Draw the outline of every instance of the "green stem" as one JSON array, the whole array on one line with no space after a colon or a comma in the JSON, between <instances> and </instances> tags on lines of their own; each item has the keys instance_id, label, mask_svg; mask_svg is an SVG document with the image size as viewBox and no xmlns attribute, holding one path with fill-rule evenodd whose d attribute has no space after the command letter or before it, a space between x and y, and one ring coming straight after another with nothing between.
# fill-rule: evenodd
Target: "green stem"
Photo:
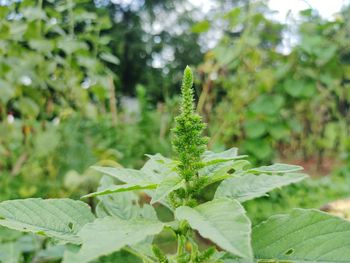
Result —
<instances>
[{"instance_id":1,"label":"green stem","mask_svg":"<svg viewBox=\"0 0 350 263\"><path fill-rule=\"evenodd\" d=\"M72 39L74 36L74 19L73 4L72 0L67 0L68 7L69 19L69 34Z\"/></svg>"},{"instance_id":2,"label":"green stem","mask_svg":"<svg viewBox=\"0 0 350 263\"><path fill-rule=\"evenodd\" d=\"M184 200L185 202L184 206L185 205L186 205L190 199L191 197L190 192L189 194L190 186L189 181L185 181L185 193L186 195Z\"/></svg>"},{"instance_id":3,"label":"green stem","mask_svg":"<svg viewBox=\"0 0 350 263\"><path fill-rule=\"evenodd\" d=\"M182 254L183 256L184 251L185 241L185 237L181 235L177 235L178 240L177 251L177 259L181 258ZM176 260L179 262L182 262L178 260Z\"/></svg>"},{"instance_id":4,"label":"green stem","mask_svg":"<svg viewBox=\"0 0 350 263\"><path fill-rule=\"evenodd\" d=\"M42 21L40 18L37 22L37 29L40 36L41 36L42 32ZM38 0L38 7L41 11L43 8L43 0Z\"/></svg>"}]
</instances>

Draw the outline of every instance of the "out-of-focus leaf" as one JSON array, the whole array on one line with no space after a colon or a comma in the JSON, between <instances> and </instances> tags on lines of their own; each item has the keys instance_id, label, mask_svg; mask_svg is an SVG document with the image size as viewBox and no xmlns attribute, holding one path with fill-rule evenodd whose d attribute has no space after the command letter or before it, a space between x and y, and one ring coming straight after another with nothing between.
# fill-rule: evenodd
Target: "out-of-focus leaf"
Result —
<instances>
[{"instance_id":1,"label":"out-of-focus leaf","mask_svg":"<svg viewBox=\"0 0 350 263\"><path fill-rule=\"evenodd\" d=\"M113 64L118 65L120 64L120 62L119 58L110 53L104 52L100 54L100 58L105 61Z\"/></svg>"},{"instance_id":2,"label":"out-of-focus leaf","mask_svg":"<svg viewBox=\"0 0 350 263\"><path fill-rule=\"evenodd\" d=\"M210 28L210 22L208 20L204 20L204 21L199 22L194 25L193 25L191 29L193 33L200 33L207 32Z\"/></svg>"}]
</instances>

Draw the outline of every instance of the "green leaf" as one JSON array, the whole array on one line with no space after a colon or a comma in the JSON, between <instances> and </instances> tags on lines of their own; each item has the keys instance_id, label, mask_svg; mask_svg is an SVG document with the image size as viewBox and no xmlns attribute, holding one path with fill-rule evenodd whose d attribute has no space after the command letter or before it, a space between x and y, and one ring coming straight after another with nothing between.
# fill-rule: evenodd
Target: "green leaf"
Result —
<instances>
[{"instance_id":1,"label":"green leaf","mask_svg":"<svg viewBox=\"0 0 350 263\"><path fill-rule=\"evenodd\" d=\"M53 127L49 127L44 131L40 132L39 131L34 140L34 147L35 147L32 153L36 158L40 158L50 156L48 155L54 154L54 152L60 144L61 140L61 137L59 132Z\"/></svg>"},{"instance_id":2,"label":"green leaf","mask_svg":"<svg viewBox=\"0 0 350 263\"><path fill-rule=\"evenodd\" d=\"M167 195L173 191L178 189L182 187L184 184L184 180L180 177L177 175L172 175L174 176L169 176L164 179L158 186L155 192L152 197L151 204L153 204L161 200L165 199Z\"/></svg>"},{"instance_id":3,"label":"green leaf","mask_svg":"<svg viewBox=\"0 0 350 263\"><path fill-rule=\"evenodd\" d=\"M151 178L152 178L152 182L160 183L164 178L165 176L169 176L172 174L177 174L175 171L176 165L175 161L172 160L165 157L160 154L156 154L154 155L148 155L146 156L150 158L144 165L141 169L141 171L145 173Z\"/></svg>"},{"instance_id":4,"label":"green leaf","mask_svg":"<svg viewBox=\"0 0 350 263\"><path fill-rule=\"evenodd\" d=\"M205 187L209 185L229 178L232 177L232 174L228 172L233 169L233 170L238 171L242 170L243 167L250 164L248 161L244 160L231 160L227 161L208 165L199 170L199 175L205 177L206 177L205 184L203 187Z\"/></svg>"},{"instance_id":5,"label":"green leaf","mask_svg":"<svg viewBox=\"0 0 350 263\"><path fill-rule=\"evenodd\" d=\"M233 169L237 171L244 169L242 168L250 164L247 160L231 160L227 161L208 165L199 170L199 175L202 176L207 176L212 180L215 178L219 178L228 175L227 172Z\"/></svg>"},{"instance_id":6,"label":"green leaf","mask_svg":"<svg viewBox=\"0 0 350 263\"><path fill-rule=\"evenodd\" d=\"M78 262L76 258L79 251L79 247L77 246L70 245L66 246L62 261L62 263L74 263Z\"/></svg>"},{"instance_id":7,"label":"green leaf","mask_svg":"<svg viewBox=\"0 0 350 263\"><path fill-rule=\"evenodd\" d=\"M13 242L6 242L8 243L0 244L0 262L12 263L16 263L21 262L21 255L22 251L19 250L17 243Z\"/></svg>"},{"instance_id":8,"label":"green leaf","mask_svg":"<svg viewBox=\"0 0 350 263\"><path fill-rule=\"evenodd\" d=\"M41 19L45 19L46 17L45 11L42 9L38 7L27 7L22 10L22 12L24 17L29 21L31 21Z\"/></svg>"},{"instance_id":9,"label":"green leaf","mask_svg":"<svg viewBox=\"0 0 350 263\"><path fill-rule=\"evenodd\" d=\"M269 173L288 173L295 172L303 170L303 166L284 164L278 163L267 166L263 166L256 168L250 169L250 172Z\"/></svg>"},{"instance_id":10,"label":"green leaf","mask_svg":"<svg viewBox=\"0 0 350 263\"><path fill-rule=\"evenodd\" d=\"M294 209L290 214L272 216L266 221L260 224L253 229L253 246L256 259L285 260L289 262L302 263L302 262L343 263L350 262L350 240L349 236L350 232L350 222L317 210Z\"/></svg>"},{"instance_id":11,"label":"green leaf","mask_svg":"<svg viewBox=\"0 0 350 263\"><path fill-rule=\"evenodd\" d=\"M317 94L317 90L316 86L314 82L309 82L304 80L288 79L287 79L284 84L284 88L287 93L293 97L298 98L309 98L314 95Z\"/></svg>"},{"instance_id":12,"label":"green leaf","mask_svg":"<svg viewBox=\"0 0 350 263\"><path fill-rule=\"evenodd\" d=\"M199 171L199 175L202 176L214 177L223 175L227 173L231 168L232 170L233 162L231 159L230 161L228 161L207 165L201 169Z\"/></svg>"},{"instance_id":13,"label":"green leaf","mask_svg":"<svg viewBox=\"0 0 350 263\"><path fill-rule=\"evenodd\" d=\"M270 125L268 129L269 133L275 141L276 140L280 140L284 139L288 140L290 137L291 132L287 126L282 124L274 123Z\"/></svg>"},{"instance_id":14,"label":"green leaf","mask_svg":"<svg viewBox=\"0 0 350 263\"><path fill-rule=\"evenodd\" d=\"M92 166L92 168L104 174L109 175L118 179L119 180L128 184L134 184L143 183L146 181L157 183L158 183L158 181L155 177L144 172L139 170L122 168L103 167L97 166Z\"/></svg>"},{"instance_id":15,"label":"green leaf","mask_svg":"<svg viewBox=\"0 0 350 263\"><path fill-rule=\"evenodd\" d=\"M100 54L100 58L105 61L113 64L118 65L120 64L120 62L119 58L110 53L104 52Z\"/></svg>"},{"instance_id":16,"label":"green leaf","mask_svg":"<svg viewBox=\"0 0 350 263\"><path fill-rule=\"evenodd\" d=\"M222 181L226 179L231 178L232 175L231 175L227 173L225 174L216 174L213 176L209 176L207 177L203 186L203 188L220 181Z\"/></svg>"},{"instance_id":17,"label":"green leaf","mask_svg":"<svg viewBox=\"0 0 350 263\"><path fill-rule=\"evenodd\" d=\"M8 82L2 79L0 79L0 101L5 104L12 98L15 96L16 91L15 87L14 87Z\"/></svg>"},{"instance_id":18,"label":"green leaf","mask_svg":"<svg viewBox=\"0 0 350 263\"><path fill-rule=\"evenodd\" d=\"M246 134L248 138L253 138L253 139L261 137L266 134L267 130L267 128L265 122L256 120L247 120L244 125L244 129Z\"/></svg>"},{"instance_id":19,"label":"green leaf","mask_svg":"<svg viewBox=\"0 0 350 263\"><path fill-rule=\"evenodd\" d=\"M116 216L122 219L129 219L137 216L139 212L138 200L138 196L133 192L121 192L121 193L102 196L97 197L100 201L96 208L96 213L98 217L112 216ZM113 178L107 176L103 176L100 182L101 186L98 189L99 192L107 188L113 184Z\"/></svg>"},{"instance_id":20,"label":"green leaf","mask_svg":"<svg viewBox=\"0 0 350 263\"><path fill-rule=\"evenodd\" d=\"M131 184L135 184L147 182L158 184L165 178L163 177L169 176L172 174L176 174L175 170L174 172L175 163L173 160L166 158L159 154L151 156L151 155L147 156L150 158L140 170L121 168L117 168L96 166L92 166L92 168L107 175L114 177L123 182Z\"/></svg>"},{"instance_id":21,"label":"green leaf","mask_svg":"<svg viewBox=\"0 0 350 263\"><path fill-rule=\"evenodd\" d=\"M124 220L114 217L106 217L101 219L97 219L93 222L86 225L84 227L79 234L83 241L82 247L75 258L77 262L89 262L102 256L118 251L124 247L134 245L144 240L149 236L155 235L162 231L164 224L157 220L139 219Z\"/></svg>"},{"instance_id":22,"label":"green leaf","mask_svg":"<svg viewBox=\"0 0 350 263\"><path fill-rule=\"evenodd\" d=\"M146 182L142 183L136 184L128 184L114 185L104 189L104 190L99 191L82 196L82 198L86 198L99 196L112 194L122 192L132 191L136 190L155 189L157 186L157 184L150 183Z\"/></svg>"},{"instance_id":23,"label":"green leaf","mask_svg":"<svg viewBox=\"0 0 350 263\"><path fill-rule=\"evenodd\" d=\"M53 41L40 39L30 39L28 43L31 48L37 51L47 53L52 51L54 47Z\"/></svg>"},{"instance_id":24,"label":"green leaf","mask_svg":"<svg viewBox=\"0 0 350 263\"><path fill-rule=\"evenodd\" d=\"M250 243L251 225L249 218L246 216L245 211L239 202L235 200L223 199L215 199L193 208L186 206L182 206L176 209L175 216L178 220L187 220L191 227L199 232L200 235L211 240L223 249L243 258L252 259L252 252Z\"/></svg>"},{"instance_id":25,"label":"green leaf","mask_svg":"<svg viewBox=\"0 0 350 263\"><path fill-rule=\"evenodd\" d=\"M204 21L199 22L193 25L191 29L192 32L195 33L202 33L207 32L210 28L210 22L208 20L204 20Z\"/></svg>"},{"instance_id":26,"label":"green leaf","mask_svg":"<svg viewBox=\"0 0 350 263\"><path fill-rule=\"evenodd\" d=\"M55 238L68 242L76 243L80 243L80 238L76 235L86 223L93 221L94 217L88 205L82 202L69 199L49 199L45 200L41 199L26 199L22 200L13 200L0 203L0 225L16 230L24 232L30 232Z\"/></svg>"},{"instance_id":27,"label":"green leaf","mask_svg":"<svg viewBox=\"0 0 350 263\"><path fill-rule=\"evenodd\" d=\"M269 141L267 140L255 139L251 139L245 141L241 143L241 146L244 150L260 160L271 158L274 152Z\"/></svg>"},{"instance_id":28,"label":"green leaf","mask_svg":"<svg viewBox=\"0 0 350 263\"><path fill-rule=\"evenodd\" d=\"M285 100L281 95L263 94L258 97L250 106L250 108L254 113L259 114L274 115L278 113L283 105Z\"/></svg>"},{"instance_id":29,"label":"green leaf","mask_svg":"<svg viewBox=\"0 0 350 263\"><path fill-rule=\"evenodd\" d=\"M202 161L207 165L209 165L224 162L237 159L241 159L247 157L246 155L238 155L238 149L236 148L232 148L225 151L217 153L210 151L206 151L202 156Z\"/></svg>"},{"instance_id":30,"label":"green leaf","mask_svg":"<svg viewBox=\"0 0 350 263\"><path fill-rule=\"evenodd\" d=\"M66 54L71 54L80 50L88 50L88 44L87 46L86 42L80 41L73 39L67 38L63 38L58 41L58 48L62 49Z\"/></svg>"},{"instance_id":31,"label":"green leaf","mask_svg":"<svg viewBox=\"0 0 350 263\"><path fill-rule=\"evenodd\" d=\"M274 189L294 183L298 182L308 177L307 175L299 173L288 173L282 176L278 175L259 174L261 175L248 174L238 177L231 178L226 180L221 183L217 189L215 194L215 198L220 198L225 197L235 199L242 202L266 195L266 193Z\"/></svg>"}]
</instances>

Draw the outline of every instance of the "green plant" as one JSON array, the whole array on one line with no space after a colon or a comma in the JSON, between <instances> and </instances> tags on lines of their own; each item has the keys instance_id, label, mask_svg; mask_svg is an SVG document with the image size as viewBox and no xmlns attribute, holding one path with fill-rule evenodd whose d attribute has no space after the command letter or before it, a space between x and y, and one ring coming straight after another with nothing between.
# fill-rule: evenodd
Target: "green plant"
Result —
<instances>
[{"instance_id":1,"label":"green plant","mask_svg":"<svg viewBox=\"0 0 350 263\"><path fill-rule=\"evenodd\" d=\"M260 163L273 160L277 158L307 162L313 159L319 171L330 162L334 163L346 150L345 144L350 133L348 122L349 118L349 42L346 38L349 34L348 7L333 21L328 21L319 16L315 10L306 10L301 13L301 19L291 28L286 24L282 24L269 18L267 6L261 1L256 1L245 7L239 7L217 16L221 25L225 24L221 39L213 49L208 52L199 70L203 78L203 91L197 107L209 124L210 144L217 147L237 144L242 152L250 155L253 161ZM297 28L299 40L291 49L289 53L281 52L283 36L290 30L289 35ZM212 26L216 27L213 20Z\"/></svg>"},{"instance_id":2,"label":"green plant","mask_svg":"<svg viewBox=\"0 0 350 263\"><path fill-rule=\"evenodd\" d=\"M0 199L9 199L39 195L44 196L66 196L68 192L62 191L60 182L68 169L81 171L98 160L86 144L77 141L84 140L86 136L81 130L81 126L68 119L78 117L87 121L98 120L99 116L109 116L109 111L105 105L109 99L113 85L109 85L109 80L116 79L115 74L105 65L118 64L118 59L111 54L106 44L111 40L104 33L111 25L109 18L90 11L86 8L87 2L66 0L50 1L25 1L9 1L0 4L0 139L0 183L2 190ZM76 158L66 161L62 145L71 148L73 144L75 149L79 147L85 156L80 159ZM70 140L73 136L77 140ZM66 135L69 130L70 137Z\"/></svg>"},{"instance_id":3,"label":"green plant","mask_svg":"<svg viewBox=\"0 0 350 263\"><path fill-rule=\"evenodd\" d=\"M154 262L297 262L350 262L350 239L348 235L350 228L350 222L317 210L296 209L288 214L274 216L252 228L249 220L241 203L264 195L273 189L303 180L307 175L300 173L302 167L293 165L279 164L250 168L244 156L238 155L236 147L220 153L206 151L206 138L202 136L204 125L199 116L194 113L192 88L192 74L190 69L186 67L182 88L183 96L181 114L176 120L173 143L177 156L176 161L166 158L159 154L153 155L140 170L119 168L99 167L94 168L109 176L103 176L99 190L83 197L98 197L95 216L91 211L89 206L82 202L69 199L29 199L0 202L0 225L17 230L47 236L68 244L62 262L87 262L107 259L102 257L114 253L114 262L124 262L122 253L136 256L133 261ZM177 242L177 251L171 254L161 248L162 244L155 237L167 231L172 233ZM162 204L173 213L173 220L160 221L154 207L156 203ZM208 200L203 200L201 193L215 183L219 184L213 197ZM150 204L140 201L135 190L144 190L145 194L150 197ZM210 240L203 243L203 238ZM118 184L112 179L118 179Z\"/></svg>"}]
</instances>

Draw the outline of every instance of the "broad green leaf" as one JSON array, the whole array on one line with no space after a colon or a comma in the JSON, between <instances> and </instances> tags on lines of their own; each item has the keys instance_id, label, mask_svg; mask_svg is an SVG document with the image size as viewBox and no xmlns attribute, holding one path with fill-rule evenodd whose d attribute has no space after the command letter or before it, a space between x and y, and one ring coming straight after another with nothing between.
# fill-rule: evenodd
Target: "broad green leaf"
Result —
<instances>
[{"instance_id":1,"label":"broad green leaf","mask_svg":"<svg viewBox=\"0 0 350 263\"><path fill-rule=\"evenodd\" d=\"M153 179L152 182L160 183L166 176L174 175L176 174L175 169L176 165L175 161L172 160L165 157L160 154L155 154L157 155L148 155L146 156L150 158L144 165L141 169L142 172L146 173L149 177Z\"/></svg>"},{"instance_id":2,"label":"broad green leaf","mask_svg":"<svg viewBox=\"0 0 350 263\"><path fill-rule=\"evenodd\" d=\"M268 166L263 166L256 168L250 169L251 172L270 173L288 173L295 172L303 170L303 166L284 164L280 163L276 163Z\"/></svg>"},{"instance_id":3,"label":"broad green leaf","mask_svg":"<svg viewBox=\"0 0 350 263\"><path fill-rule=\"evenodd\" d=\"M104 167L98 166L92 166L92 168L104 174L109 175L118 179L119 180L128 184L135 184L142 183L146 181L157 183L159 181L152 176L142 171L133 169L119 168Z\"/></svg>"},{"instance_id":4,"label":"broad green leaf","mask_svg":"<svg viewBox=\"0 0 350 263\"><path fill-rule=\"evenodd\" d=\"M98 217L112 216L116 216L126 220L137 216L139 212L138 200L138 196L133 192L122 192L120 193L102 196L98 196L99 202L96 208L96 213ZM113 182L113 178L106 176L102 177L100 184L102 185L98 189L99 192L109 187Z\"/></svg>"},{"instance_id":5,"label":"broad green leaf","mask_svg":"<svg viewBox=\"0 0 350 263\"><path fill-rule=\"evenodd\" d=\"M112 216L127 220L134 218L140 218L152 220L157 220L157 215L155 209L151 205L145 204L141 207L138 202L138 197L135 193L131 192L120 192L122 193L113 194L102 196L98 196L100 201L96 208L96 214L100 217L105 217ZM152 249L151 245L154 237L147 237L146 239L139 243L132 247L143 254L152 255ZM107 187L113 183L113 179L105 175L101 180L101 185L98 190L100 191Z\"/></svg>"},{"instance_id":6,"label":"broad green leaf","mask_svg":"<svg viewBox=\"0 0 350 263\"><path fill-rule=\"evenodd\" d=\"M223 175L227 173L228 171L232 169L233 165L233 161L231 160L223 162L207 165L201 169L199 171L199 175L202 176L214 177Z\"/></svg>"},{"instance_id":7,"label":"broad green leaf","mask_svg":"<svg viewBox=\"0 0 350 263\"><path fill-rule=\"evenodd\" d=\"M99 198L103 197L102 198L106 200L100 200L96 207L96 214L98 218L100 218L108 216L115 216L119 217L123 219L128 219L134 217L138 214L138 207L128 200L128 194L132 194L132 192L124 192L122 193L114 194L103 196L99 196ZM134 199L129 199L132 200Z\"/></svg>"},{"instance_id":8,"label":"broad green leaf","mask_svg":"<svg viewBox=\"0 0 350 263\"><path fill-rule=\"evenodd\" d=\"M206 151L202 156L202 161L205 163L209 164L213 164L221 162L223 162L231 160L244 158L247 156L243 155L238 155L238 149L236 148L232 148L225 151L217 153L210 151Z\"/></svg>"},{"instance_id":9,"label":"broad green leaf","mask_svg":"<svg viewBox=\"0 0 350 263\"><path fill-rule=\"evenodd\" d=\"M133 248L142 254L147 255L151 255L153 254L152 249L152 244L154 237L152 236L148 236L148 237L133 246ZM153 206L152 206L148 204L144 204L141 209L140 207L139 209L139 213L138 218L139 218L147 220L157 221L158 220L156 211Z\"/></svg>"},{"instance_id":10,"label":"broad green leaf","mask_svg":"<svg viewBox=\"0 0 350 263\"><path fill-rule=\"evenodd\" d=\"M132 191L139 190L152 189L156 189L157 185L152 183L144 182L145 183L131 184L127 184L113 185L103 190L91 193L83 196L82 198L86 198L99 196L112 194L122 192Z\"/></svg>"},{"instance_id":11,"label":"broad green leaf","mask_svg":"<svg viewBox=\"0 0 350 263\"><path fill-rule=\"evenodd\" d=\"M160 154L156 154L154 155L148 155L146 156L150 158L144 165L140 170L146 174L147 174L148 178L152 178L152 182L159 184L167 177L175 176L173 177L179 176L176 172L176 162L173 160L165 157ZM167 200L158 200L160 203L167 207L171 210L172 209L170 205L165 201ZM156 192L152 191L146 190L145 193L153 198Z\"/></svg>"},{"instance_id":12,"label":"broad green leaf","mask_svg":"<svg viewBox=\"0 0 350 263\"><path fill-rule=\"evenodd\" d=\"M94 217L88 205L82 202L69 199L49 199L45 200L41 199L26 199L22 200L13 200L0 203L0 225L16 230L24 232L30 232L55 238L68 242L76 243L80 243L80 238L76 235L84 225L94 220Z\"/></svg>"},{"instance_id":13,"label":"broad green leaf","mask_svg":"<svg viewBox=\"0 0 350 263\"><path fill-rule=\"evenodd\" d=\"M9 243L0 244L0 262L12 263L16 263L21 262L21 255L22 251L20 251L16 242L7 242Z\"/></svg>"},{"instance_id":14,"label":"broad green leaf","mask_svg":"<svg viewBox=\"0 0 350 263\"><path fill-rule=\"evenodd\" d=\"M173 191L178 189L182 187L184 184L184 180L180 177L177 175L172 175L174 176L169 176L164 179L158 186L155 192L152 196L151 204L153 204L161 200L165 199L167 195Z\"/></svg>"},{"instance_id":15,"label":"broad green leaf","mask_svg":"<svg viewBox=\"0 0 350 263\"><path fill-rule=\"evenodd\" d=\"M308 177L307 175L299 173L288 173L284 175L277 175L259 174L261 175L247 174L242 176L230 178L222 182L217 189L215 194L215 198L220 198L225 197L235 199L242 202L266 195L266 193L274 189L294 183L298 182Z\"/></svg>"},{"instance_id":16,"label":"broad green leaf","mask_svg":"<svg viewBox=\"0 0 350 263\"><path fill-rule=\"evenodd\" d=\"M231 170L239 171L243 169L243 167L244 167L250 164L248 161L244 160L231 160L227 161L208 165L199 170L199 175L202 176L207 176L209 180L208 182L209 184L223 179L227 179L225 177L231 176L227 173Z\"/></svg>"},{"instance_id":17,"label":"broad green leaf","mask_svg":"<svg viewBox=\"0 0 350 263\"><path fill-rule=\"evenodd\" d=\"M295 209L289 214L278 215L270 217L268 220L256 226L253 230L253 246L256 259L282 260L294 263L315 263L319 262L326 263L345 263L350 262L350 221L339 218L317 210L313 210Z\"/></svg>"},{"instance_id":18,"label":"broad green leaf","mask_svg":"<svg viewBox=\"0 0 350 263\"><path fill-rule=\"evenodd\" d=\"M157 220L141 219L122 220L116 217L105 217L101 219L97 219L93 222L85 225L79 234L83 241L82 247L75 258L77 262L83 263L84 262L89 262L102 256L111 254L112 253L118 251L124 247L134 245L144 240L149 236L155 235L162 231L164 224Z\"/></svg>"},{"instance_id":19,"label":"broad green leaf","mask_svg":"<svg viewBox=\"0 0 350 263\"><path fill-rule=\"evenodd\" d=\"M232 177L232 175L225 173L227 174L217 174L213 176L208 177L203 186L204 187L208 186L217 182L222 181L224 180Z\"/></svg>"},{"instance_id":20,"label":"broad green leaf","mask_svg":"<svg viewBox=\"0 0 350 263\"><path fill-rule=\"evenodd\" d=\"M114 177L123 182L132 184L136 184L140 183L147 182L158 184L164 179L164 177L168 176L172 174L176 174L174 171L175 164L173 160L166 158L159 154L147 156L150 158L140 170L131 169L123 168L116 168L96 166L92 166L92 168L107 175Z\"/></svg>"},{"instance_id":21,"label":"broad green leaf","mask_svg":"<svg viewBox=\"0 0 350 263\"><path fill-rule=\"evenodd\" d=\"M236 172L240 171L246 166L250 164L247 160L230 160L228 161L214 164L206 166L199 171L199 175L207 177L206 183L205 183L204 187L217 182L233 177L231 173L229 173L230 170L234 170Z\"/></svg>"},{"instance_id":22,"label":"broad green leaf","mask_svg":"<svg viewBox=\"0 0 350 263\"><path fill-rule=\"evenodd\" d=\"M186 206L181 206L175 210L175 217L179 220L186 220L192 228L198 231L200 235L213 241L220 247L233 254L243 258L252 259L252 251L250 243L251 225L249 218L246 216L245 211L239 202L235 200L225 199L215 199L193 208Z\"/></svg>"},{"instance_id":23,"label":"broad green leaf","mask_svg":"<svg viewBox=\"0 0 350 263\"><path fill-rule=\"evenodd\" d=\"M222 152L217 153L210 151L206 151L202 156L204 162L206 162L218 159L227 159L236 158L234 157L238 156L238 148L232 147L234 148L231 148Z\"/></svg>"}]
</instances>

